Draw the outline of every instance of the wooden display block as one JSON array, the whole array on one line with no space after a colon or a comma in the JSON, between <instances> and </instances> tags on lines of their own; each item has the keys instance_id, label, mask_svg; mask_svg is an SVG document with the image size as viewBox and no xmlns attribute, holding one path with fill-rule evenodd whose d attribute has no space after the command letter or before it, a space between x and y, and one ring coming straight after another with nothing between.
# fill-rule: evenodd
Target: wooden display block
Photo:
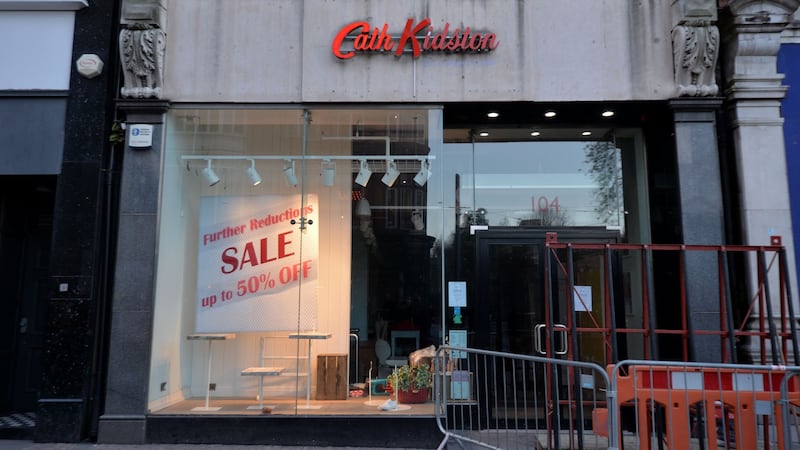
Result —
<instances>
[{"instance_id":1,"label":"wooden display block","mask_svg":"<svg viewBox=\"0 0 800 450\"><path fill-rule=\"evenodd\" d=\"M346 400L348 394L347 365L347 354L319 354L317 364L317 373L316 400Z\"/></svg>"}]
</instances>

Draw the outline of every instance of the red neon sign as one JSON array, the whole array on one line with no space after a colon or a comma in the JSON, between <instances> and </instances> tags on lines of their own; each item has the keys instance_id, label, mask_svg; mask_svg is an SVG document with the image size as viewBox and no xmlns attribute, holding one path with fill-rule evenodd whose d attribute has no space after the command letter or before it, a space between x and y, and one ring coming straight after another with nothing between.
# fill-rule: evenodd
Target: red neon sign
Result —
<instances>
[{"instance_id":1,"label":"red neon sign","mask_svg":"<svg viewBox=\"0 0 800 450\"><path fill-rule=\"evenodd\" d=\"M441 31L435 32L429 17L414 25L414 19L408 19L401 35L397 39L388 32L388 24L384 23L382 27L372 27L367 21L357 21L344 26L337 34L332 43L332 51L335 56L341 59L350 59L358 52L387 52L400 56L410 47L413 58L417 58L424 52L482 52L494 50L499 44L495 33L484 33L472 32L469 26L462 29L457 28L449 35L450 24L446 22ZM352 39L352 49L345 49L345 42Z\"/></svg>"}]
</instances>

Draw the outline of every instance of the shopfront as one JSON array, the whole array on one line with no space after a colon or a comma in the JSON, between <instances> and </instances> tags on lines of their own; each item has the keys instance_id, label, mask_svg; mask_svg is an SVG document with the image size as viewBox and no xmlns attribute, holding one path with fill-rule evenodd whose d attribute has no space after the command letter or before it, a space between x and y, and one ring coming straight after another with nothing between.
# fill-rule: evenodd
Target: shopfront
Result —
<instances>
[{"instance_id":1,"label":"shopfront","mask_svg":"<svg viewBox=\"0 0 800 450\"><path fill-rule=\"evenodd\" d=\"M533 230L593 230L595 239L626 239L623 165L641 160L643 149L635 144L638 130L613 131L609 128L554 129L545 125L516 130L486 124L474 130L443 126L443 107L392 107L212 109L174 107L167 115L149 399L150 412L237 410L262 415L265 397L270 414L308 414L321 408L336 409L337 405L314 403L310 399L327 398L319 364L329 355L344 355L332 398L369 403L366 380L386 378L395 366L405 364L410 351L441 344L451 328L467 330L471 345L487 344L484 317L495 315L483 309L489 303L514 299L511 291L476 300L477 287L498 261L479 269L475 244L484 233L500 229L522 239ZM470 294L460 306L447 295L453 283L463 283ZM533 279L543 267L510 267L511 276ZM520 330L502 328L493 340L507 341ZM247 375L250 367L273 367L277 373ZM497 350L533 351L497 345ZM378 413L373 404L359 413ZM630 186L640 186L632 170ZM643 198L643 192L631 192L630 198ZM542 284L533 282L528 290L533 291ZM524 245L538 248L532 239ZM274 405L269 401L292 400Z\"/></svg>"},{"instance_id":2,"label":"shopfront","mask_svg":"<svg viewBox=\"0 0 800 450\"><path fill-rule=\"evenodd\" d=\"M252 437L213 434L235 420L264 429L290 417L328 421L420 420L434 428L432 401L394 411L380 408L387 398L371 381L384 379L414 351L465 336L467 345L537 355L535 328L542 323L542 248L547 231L581 242L651 242L654 233L664 240L680 239L670 215L677 209L673 110L666 100L674 96L668 7L633 7L624 2L455 2L445 1L377 2L171 1L166 11L163 100L121 102L128 122L153 140L128 139L120 218L120 255L117 265L116 318L136 317L147 332L135 339L130 329L112 331L109 396L100 434L164 443L184 432L197 442L249 442ZM598 299L593 314L606 321L597 277L589 271L580 286ZM146 379L146 396L129 407L132 371ZM700 147L714 136L713 119L701 125L700 138L683 144ZM603 348L586 341L581 360L604 361ZM641 311L621 308L622 320L641 321ZM129 360L116 351L131 343L138 352ZM636 263L615 261L625 271L636 272ZM639 33L662 37L644 42L632 38ZM629 342L629 357L639 356L636 342ZM143 314L124 300L141 300ZM152 272L136 264L152 258ZM170 421L179 421L181 432L168 430ZM691 106L707 115L710 106ZM626 296L637 291L635 278Z\"/></svg>"}]
</instances>

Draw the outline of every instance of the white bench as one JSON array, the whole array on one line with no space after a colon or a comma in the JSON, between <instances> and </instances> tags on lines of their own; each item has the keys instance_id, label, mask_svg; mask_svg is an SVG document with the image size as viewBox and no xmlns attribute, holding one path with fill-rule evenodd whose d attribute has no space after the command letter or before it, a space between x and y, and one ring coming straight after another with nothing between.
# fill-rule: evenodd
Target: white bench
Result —
<instances>
[{"instance_id":1,"label":"white bench","mask_svg":"<svg viewBox=\"0 0 800 450\"><path fill-rule=\"evenodd\" d=\"M279 376L285 369L281 367L250 367L241 371L242 376L259 376L259 405L248 407L248 409L258 409L263 411L264 405L263 381L265 376Z\"/></svg>"}]
</instances>

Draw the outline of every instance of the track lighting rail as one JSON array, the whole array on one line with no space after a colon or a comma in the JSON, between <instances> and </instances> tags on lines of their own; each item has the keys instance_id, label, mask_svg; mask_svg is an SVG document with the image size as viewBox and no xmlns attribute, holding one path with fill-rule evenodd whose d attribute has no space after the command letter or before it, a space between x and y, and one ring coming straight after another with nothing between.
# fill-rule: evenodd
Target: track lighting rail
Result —
<instances>
[{"instance_id":1,"label":"track lighting rail","mask_svg":"<svg viewBox=\"0 0 800 450\"><path fill-rule=\"evenodd\" d=\"M391 187L401 173L416 173L413 180L420 186L424 186L432 174L430 165L435 156L427 155L327 155L286 156L282 155L238 155L207 154L203 155L182 155L181 159L187 162L187 168L190 161L203 161L203 174L210 186L217 184L221 179L214 171L212 167L212 161L242 161L250 164L245 170L248 177L254 186L261 184L261 178L255 167L255 160L282 160L284 164L283 171L289 186L296 186L298 182L295 167L295 160L322 160L323 182L325 186L332 186L335 170L333 166L333 160L348 160L352 162L352 173L359 173L354 182L365 187L373 171L385 173L381 180L384 184Z\"/></svg>"}]
</instances>

